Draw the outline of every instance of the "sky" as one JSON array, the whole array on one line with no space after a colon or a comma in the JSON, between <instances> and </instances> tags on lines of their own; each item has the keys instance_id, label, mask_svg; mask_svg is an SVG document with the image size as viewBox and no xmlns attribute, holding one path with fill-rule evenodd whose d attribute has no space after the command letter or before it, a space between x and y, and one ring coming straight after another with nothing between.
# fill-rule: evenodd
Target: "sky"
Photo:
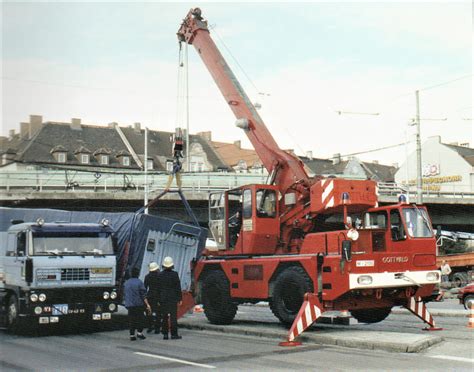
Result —
<instances>
[{"instance_id":1,"label":"sky","mask_svg":"<svg viewBox=\"0 0 474 372\"><path fill-rule=\"evenodd\" d=\"M416 112L415 90L419 90L422 140L439 134L445 143L468 143L474 148L472 80L472 5L470 1L420 2L401 1L393 2L242 2L27 2L3 1L1 5L2 50L1 93L1 135L7 135L10 129L19 129L19 123L28 120L30 114L42 115L45 121L70 122L71 118L81 118L84 124L105 125L113 121L125 126L138 122L153 130L173 131L177 125L186 126L185 104L178 88L185 70L178 67L178 46L176 31L190 8L198 5L211 26L211 35L252 101L262 105L259 113L282 149L294 149L298 155L311 151L315 157L330 158L337 153L356 156L365 161L377 160L383 164L403 163L408 153L414 151L415 127L408 125ZM227 142L241 140L245 148L251 146L242 130L235 127L235 119L194 48L189 45L189 132L212 131L213 140ZM408 142L409 144L374 152L365 152Z\"/></svg>"}]
</instances>

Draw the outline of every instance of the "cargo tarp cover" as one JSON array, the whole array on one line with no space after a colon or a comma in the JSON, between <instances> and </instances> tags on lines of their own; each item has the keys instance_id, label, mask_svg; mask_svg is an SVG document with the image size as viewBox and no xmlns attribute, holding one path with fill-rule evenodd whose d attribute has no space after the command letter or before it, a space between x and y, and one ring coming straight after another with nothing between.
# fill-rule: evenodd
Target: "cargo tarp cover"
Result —
<instances>
[{"instance_id":1,"label":"cargo tarp cover","mask_svg":"<svg viewBox=\"0 0 474 372\"><path fill-rule=\"evenodd\" d=\"M114 230L118 249L117 255L118 269L117 278L122 279L121 275L125 274L125 270L134 267L142 268L141 277L146 273L143 269L149 262L143 262L150 233L164 233L167 239L160 238L162 244L168 241L172 244L162 251L174 257L176 269L189 267L189 262L178 262L183 259L190 260L199 258L204 248L207 235L207 229L182 222L158 216L139 214L128 212L115 213L111 212L99 212L69 211L50 209L10 208L0 207L0 231L4 232L10 227L12 220L21 220L25 222L34 222L41 217L46 223L57 222L80 223L100 223L103 219L107 219ZM186 249L189 245L176 243L177 236L197 240L197 245L193 252L193 257L178 251L174 255L172 249ZM187 269L182 272L178 271L183 282L190 286L190 278L183 277L190 275ZM128 247L127 241L131 242ZM163 255L159 255L160 260ZM188 290L191 288L182 288Z\"/></svg>"}]
</instances>

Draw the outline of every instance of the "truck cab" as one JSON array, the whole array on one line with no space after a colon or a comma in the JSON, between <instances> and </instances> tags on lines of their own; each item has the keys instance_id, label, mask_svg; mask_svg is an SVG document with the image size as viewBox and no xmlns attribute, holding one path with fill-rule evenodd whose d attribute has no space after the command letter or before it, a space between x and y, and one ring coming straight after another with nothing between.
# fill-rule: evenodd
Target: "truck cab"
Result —
<instances>
[{"instance_id":1,"label":"truck cab","mask_svg":"<svg viewBox=\"0 0 474 372\"><path fill-rule=\"evenodd\" d=\"M112 236L113 231L105 220L101 224L83 223L46 223L40 218L36 222L18 223L11 226L6 232L2 232L2 243L0 247L0 287L1 319L8 329L15 331L28 320L36 324L61 323L69 319L80 317L86 320L109 320L113 312L117 311L116 270L116 261Z\"/></svg>"}]
</instances>

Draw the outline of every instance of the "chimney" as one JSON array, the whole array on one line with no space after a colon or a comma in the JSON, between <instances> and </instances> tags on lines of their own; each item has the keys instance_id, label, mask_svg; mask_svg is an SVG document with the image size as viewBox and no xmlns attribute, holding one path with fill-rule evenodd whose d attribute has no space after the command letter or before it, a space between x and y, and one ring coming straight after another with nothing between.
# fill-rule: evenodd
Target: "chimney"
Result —
<instances>
[{"instance_id":1,"label":"chimney","mask_svg":"<svg viewBox=\"0 0 474 372\"><path fill-rule=\"evenodd\" d=\"M71 121L71 126L70 124L71 129L76 130L80 130L82 129L81 124L81 119L79 118L72 118Z\"/></svg>"},{"instance_id":2,"label":"chimney","mask_svg":"<svg viewBox=\"0 0 474 372\"><path fill-rule=\"evenodd\" d=\"M333 155L333 165L336 165L340 163L341 161L341 154L339 153L337 153Z\"/></svg>"},{"instance_id":3,"label":"chimney","mask_svg":"<svg viewBox=\"0 0 474 372\"><path fill-rule=\"evenodd\" d=\"M137 132L141 132L141 123L137 122L135 123L134 124L134 130Z\"/></svg>"},{"instance_id":4,"label":"chimney","mask_svg":"<svg viewBox=\"0 0 474 372\"><path fill-rule=\"evenodd\" d=\"M203 138L208 141L212 141L212 132L210 131L206 131L202 132L198 132L197 135Z\"/></svg>"},{"instance_id":5,"label":"chimney","mask_svg":"<svg viewBox=\"0 0 474 372\"><path fill-rule=\"evenodd\" d=\"M40 115L30 115L29 131L28 135L28 139L31 139L36 133L40 131L43 124L43 117Z\"/></svg>"},{"instance_id":6,"label":"chimney","mask_svg":"<svg viewBox=\"0 0 474 372\"><path fill-rule=\"evenodd\" d=\"M306 151L306 156L308 159L309 160L313 160L313 155L312 151Z\"/></svg>"},{"instance_id":7,"label":"chimney","mask_svg":"<svg viewBox=\"0 0 474 372\"><path fill-rule=\"evenodd\" d=\"M20 135L21 139L29 139L30 133L30 123L22 122L20 124Z\"/></svg>"},{"instance_id":8,"label":"chimney","mask_svg":"<svg viewBox=\"0 0 474 372\"><path fill-rule=\"evenodd\" d=\"M398 162L394 162L394 164L393 162L391 166L398 169L399 167L399 163Z\"/></svg>"},{"instance_id":9,"label":"chimney","mask_svg":"<svg viewBox=\"0 0 474 372\"><path fill-rule=\"evenodd\" d=\"M235 141L234 142L234 146L235 146L240 149L241 149L241 141L239 140Z\"/></svg>"},{"instance_id":10,"label":"chimney","mask_svg":"<svg viewBox=\"0 0 474 372\"><path fill-rule=\"evenodd\" d=\"M373 160L372 163L375 164L379 164L379 161L377 160Z\"/></svg>"},{"instance_id":11,"label":"chimney","mask_svg":"<svg viewBox=\"0 0 474 372\"><path fill-rule=\"evenodd\" d=\"M115 128L118 124L116 122L112 122L108 124L108 127L111 128Z\"/></svg>"},{"instance_id":12,"label":"chimney","mask_svg":"<svg viewBox=\"0 0 474 372\"><path fill-rule=\"evenodd\" d=\"M13 138L15 135L15 129L10 129L9 132L9 138L12 139L13 139Z\"/></svg>"}]
</instances>

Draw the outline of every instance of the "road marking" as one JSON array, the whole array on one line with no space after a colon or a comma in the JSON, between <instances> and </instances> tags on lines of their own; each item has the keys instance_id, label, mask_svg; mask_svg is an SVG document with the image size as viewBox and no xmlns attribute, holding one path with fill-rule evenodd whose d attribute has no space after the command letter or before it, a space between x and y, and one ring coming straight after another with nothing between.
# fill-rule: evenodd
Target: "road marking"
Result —
<instances>
[{"instance_id":1,"label":"road marking","mask_svg":"<svg viewBox=\"0 0 474 372\"><path fill-rule=\"evenodd\" d=\"M135 352L135 354L145 356L151 357L152 358L161 359L165 360L184 364L191 365L204 368L212 369L216 368L215 366L197 363L192 362L179 359L172 358L158 355L140 352Z\"/></svg>"},{"instance_id":2,"label":"road marking","mask_svg":"<svg viewBox=\"0 0 474 372\"><path fill-rule=\"evenodd\" d=\"M429 356L430 358L443 359L457 361L461 362L474 363L474 359L460 357L441 355L438 355L434 356Z\"/></svg>"}]
</instances>

